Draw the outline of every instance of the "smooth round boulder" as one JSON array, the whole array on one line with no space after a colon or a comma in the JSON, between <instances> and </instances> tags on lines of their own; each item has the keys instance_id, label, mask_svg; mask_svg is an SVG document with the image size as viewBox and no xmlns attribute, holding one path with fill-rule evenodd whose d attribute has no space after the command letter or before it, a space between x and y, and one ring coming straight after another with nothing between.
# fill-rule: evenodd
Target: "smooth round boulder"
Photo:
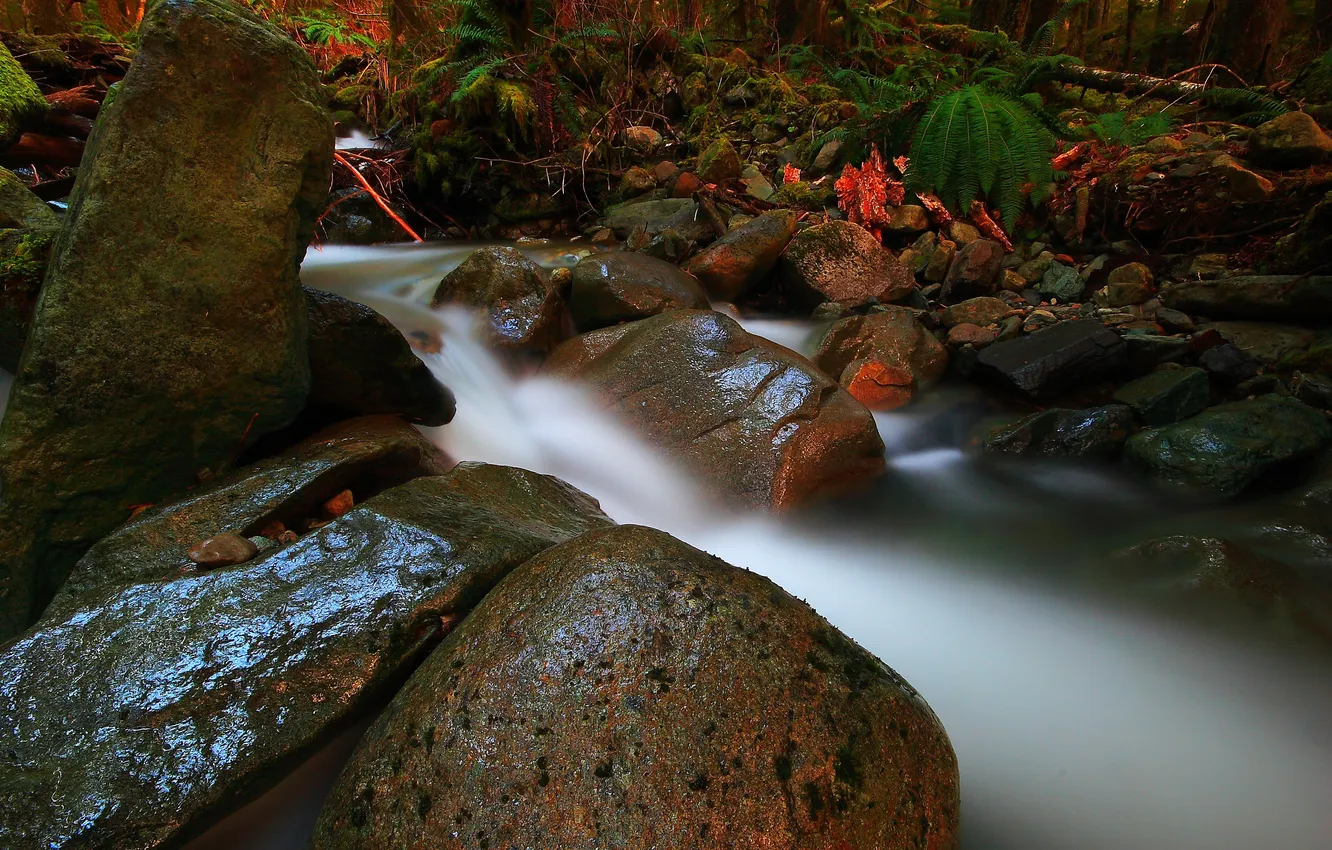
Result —
<instances>
[{"instance_id":1,"label":"smooth round boulder","mask_svg":"<svg viewBox=\"0 0 1332 850\"><path fill-rule=\"evenodd\" d=\"M482 247L441 280L430 306L458 305L486 311L488 318L486 338L488 342L499 349L514 352L545 352L559 340L561 308L558 289L552 286L545 271L515 247Z\"/></svg>"},{"instance_id":2,"label":"smooth round boulder","mask_svg":"<svg viewBox=\"0 0 1332 850\"><path fill-rule=\"evenodd\" d=\"M747 332L731 318L712 311L680 310L578 336L555 349L542 367L545 374L580 380L590 385L623 423L677 459L721 502L754 509L780 509L866 482L884 471L883 445L870 412L798 354Z\"/></svg>"},{"instance_id":3,"label":"smooth round boulder","mask_svg":"<svg viewBox=\"0 0 1332 850\"><path fill-rule=\"evenodd\" d=\"M793 238L776 265L782 285L793 304L803 309L811 310L826 301L834 301L850 307L876 302L886 304L902 299L916 287L914 275L887 250L865 228L851 222L836 220L801 231Z\"/></svg>"},{"instance_id":4,"label":"smooth round boulder","mask_svg":"<svg viewBox=\"0 0 1332 850\"><path fill-rule=\"evenodd\" d=\"M852 316L836 321L825 334L813 359L824 372L839 379L839 383L870 409L886 410L895 409L910 401L916 390L930 386L942 377L948 362L947 349L905 308L894 308L886 311Z\"/></svg>"},{"instance_id":5,"label":"smooth round boulder","mask_svg":"<svg viewBox=\"0 0 1332 850\"><path fill-rule=\"evenodd\" d=\"M719 239L714 244L690 261L688 269L712 296L725 301L733 301L748 292L769 273L791 240L795 231L796 219L794 212L782 209L765 212Z\"/></svg>"},{"instance_id":6,"label":"smooth round boulder","mask_svg":"<svg viewBox=\"0 0 1332 850\"><path fill-rule=\"evenodd\" d=\"M864 848L956 848L959 784L956 760L945 731L922 697L900 676L765 577L735 568L653 529L625 526L589 533L537 555L505 579L425 662L365 735L323 809L311 843L312 850L375 850L400 847L598 847L721 850Z\"/></svg>"},{"instance_id":7,"label":"smooth round boulder","mask_svg":"<svg viewBox=\"0 0 1332 850\"><path fill-rule=\"evenodd\" d=\"M708 309L708 300L698 281L669 262L644 254L629 252L618 252L585 257L573 268L569 307L578 332L586 332L629 321L635 321L667 311L681 309Z\"/></svg>"},{"instance_id":8,"label":"smooth round boulder","mask_svg":"<svg viewBox=\"0 0 1332 850\"><path fill-rule=\"evenodd\" d=\"M1325 162L1332 157L1332 138L1327 135L1313 117L1304 112L1289 112L1271 121L1261 125L1252 131L1249 141L1249 159L1259 166L1275 168L1299 168Z\"/></svg>"}]
</instances>

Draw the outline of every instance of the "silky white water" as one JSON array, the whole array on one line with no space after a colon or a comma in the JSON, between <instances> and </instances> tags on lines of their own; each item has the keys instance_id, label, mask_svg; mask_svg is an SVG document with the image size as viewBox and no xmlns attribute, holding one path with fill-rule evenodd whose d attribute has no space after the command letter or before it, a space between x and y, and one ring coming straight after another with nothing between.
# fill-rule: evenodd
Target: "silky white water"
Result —
<instances>
[{"instance_id":1,"label":"silky white water","mask_svg":"<svg viewBox=\"0 0 1332 850\"><path fill-rule=\"evenodd\" d=\"M425 360L457 397L458 417L430 434L453 458L515 465L558 476L597 497L616 520L656 526L731 563L769 576L904 675L922 693L945 724L958 755L963 779L963 846L971 850L1323 850L1332 847L1332 681L1319 660L1273 654L1142 611L1057 592L978 556L968 561L875 533L877 527L836 520L798 523L788 518L736 514L711 505L672 463L617 424L580 388L537 378L513 379L468 333L468 318L428 311L420 304L432 281L465 256L465 249L433 247L400 249L325 249L306 260L305 282L363 300L405 329L439 332L444 348ZM262 800L193 846L296 848L315 811L311 803L351 744L348 738L286 785L282 793L306 795L299 805ZM930 445L928 416L910 413L879 418L896 476L982 510L988 498L1002 499L970 479L957 448ZM1059 469L1036 481L1056 493L1078 488L1113 496L1114 482L1077 470ZM749 326L795 346L807 332L798 322ZM558 262L568 249L532 247L546 262Z\"/></svg>"}]
</instances>

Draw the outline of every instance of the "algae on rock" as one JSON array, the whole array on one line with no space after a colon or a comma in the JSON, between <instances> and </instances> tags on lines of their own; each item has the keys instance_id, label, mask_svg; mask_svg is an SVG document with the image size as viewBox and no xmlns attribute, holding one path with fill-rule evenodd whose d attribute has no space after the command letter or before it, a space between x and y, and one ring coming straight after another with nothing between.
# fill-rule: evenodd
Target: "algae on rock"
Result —
<instances>
[{"instance_id":1,"label":"algae on rock","mask_svg":"<svg viewBox=\"0 0 1332 850\"><path fill-rule=\"evenodd\" d=\"M140 48L112 106L105 107L93 130L53 255L0 434L4 502L0 503L0 638L31 624L87 547L127 518L134 506L159 501L194 484L203 470L224 470L248 441L289 424L304 406L310 384L305 303L297 273L330 179L334 135L316 70L298 44L251 13L225 0L177 0L153 6L143 25Z\"/></svg>"},{"instance_id":2,"label":"algae on rock","mask_svg":"<svg viewBox=\"0 0 1332 850\"><path fill-rule=\"evenodd\" d=\"M40 90L4 44L0 42L0 148L6 147L15 141L25 128L41 118L46 113L47 103Z\"/></svg>"}]
</instances>

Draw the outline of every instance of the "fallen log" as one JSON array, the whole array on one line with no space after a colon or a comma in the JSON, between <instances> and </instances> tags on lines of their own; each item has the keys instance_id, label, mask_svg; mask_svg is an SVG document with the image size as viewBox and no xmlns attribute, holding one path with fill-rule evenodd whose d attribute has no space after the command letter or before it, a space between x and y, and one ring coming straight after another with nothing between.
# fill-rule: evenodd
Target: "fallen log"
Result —
<instances>
[{"instance_id":1,"label":"fallen log","mask_svg":"<svg viewBox=\"0 0 1332 850\"><path fill-rule=\"evenodd\" d=\"M1051 70L1051 80L1109 93L1120 93L1138 96L1153 94L1165 99L1200 99L1208 89L1209 85L1131 73L1111 71L1077 65L1061 64Z\"/></svg>"},{"instance_id":2,"label":"fallen log","mask_svg":"<svg viewBox=\"0 0 1332 850\"><path fill-rule=\"evenodd\" d=\"M34 164L56 167L77 166L81 161L85 144L82 140L66 136L51 136L25 132L15 144L0 152L0 166L11 168Z\"/></svg>"},{"instance_id":3,"label":"fallen log","mask_svg":"<svg viewBox=\"0 0 1332 850\"><path fill-rule=\"evenodd\" d=\"M87 139L91 132L93 123L91 119L65 109L52 108L47 111L45 121L47 127L62 134L85 140Z\"/></svg>"}]
</instances>

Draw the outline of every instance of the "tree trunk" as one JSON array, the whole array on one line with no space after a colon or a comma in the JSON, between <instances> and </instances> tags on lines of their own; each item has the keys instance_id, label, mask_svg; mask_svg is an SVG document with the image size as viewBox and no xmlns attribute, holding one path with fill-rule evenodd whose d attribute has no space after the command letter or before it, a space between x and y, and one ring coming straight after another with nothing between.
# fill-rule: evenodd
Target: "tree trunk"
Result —
<instances>
[{"instance_id":1,"label":"tree trunk","mask_svg":"<svg viewBox=\"0 0 1332 850\"><path fill-rule=\"evenodd\" d=\"M1332 48L1332 0L1316 0L1314 11L1314 22L1310 32L1311 43L1315 51L1321 53Z\"/></svg>"},{"instance_id":2,"label":"tree trunk","mask_svg":"<svg viewBox=\"0 0 1332 850\"><path fill-rule=\"evenodd\" d=\"M1031 11L1032 0L1009 0L1006 18L1005 31L1015 42L1022 43L1026 32Z\"/></svg>"},{"instance_id":3,"label":"tree trunk","mask_svg":"<svg viewBox=\"0 0 1332 850\"><path fill-rule=\"evenodd\" d=\"M1141 0L1128 0L1126 11L1125 42L1123 63L1126 70L1131 70L1134 57L1135 39L1137 22L1142 6Z\"/></svg>"},{"instance_id":4,"label":"tree trunk","mask_svg":"<svg viewBox=\"0 0 1332 850\"><path fill-rule=\"evenodd\" d=\"M1180 4L1181 0L1159 0L1156 24L1156 32L1162 32L1174 26L1179 13Z\"/></svg>"},{"instance_id":5,"label":"tree trunk","mask_svg":"<svg viewBox=\"0 0 1332 850\"><path fill-rule=\"evenodd\" d=\"M1077 57L1085 59L1086 49L1086 32L1090 27L1090 20L1091 10L1088 5L1084 5L1075 11L1069 24L1069 37L1064 52Z\"/></svg>"},{"instance_id":6,"label":"tree trunk","mask_svg":"<svg viewBox=\"0 0 1332 850\"><path fill-rule=\"evenodd\" d=\"M988 32L999 28L1005 23L1008 4L1008 0L973 0L970 12L970 27L975 30Z\"/></svg>"},{"instance_id":7,"label":"tree trunk","mask_svg":"<svg viewBox=\"0 0 1332 850\"><path fill-rule=\"evenodd\" d=\"M1214 49L1214 58L1230 67L1251 83L1257 84L1266 80L1274 64L1273 58L1287 21L1289 9L1289 0L1229 0L1221 17Z\"/></svg>"},{"instance_id":8,"label":"tree trunk","mask_svg":"<svg viewBox=\"0 0 1332 850\"><path fill-rule=\"evenodd\" d=\"M1037 32L1054 17L1056 13L1063 4L1062 0L1031 0L1029 16L1026 29L1021 39L1024 44L1029 43L1035 38Z\"/></svg>"}]
</instances>

